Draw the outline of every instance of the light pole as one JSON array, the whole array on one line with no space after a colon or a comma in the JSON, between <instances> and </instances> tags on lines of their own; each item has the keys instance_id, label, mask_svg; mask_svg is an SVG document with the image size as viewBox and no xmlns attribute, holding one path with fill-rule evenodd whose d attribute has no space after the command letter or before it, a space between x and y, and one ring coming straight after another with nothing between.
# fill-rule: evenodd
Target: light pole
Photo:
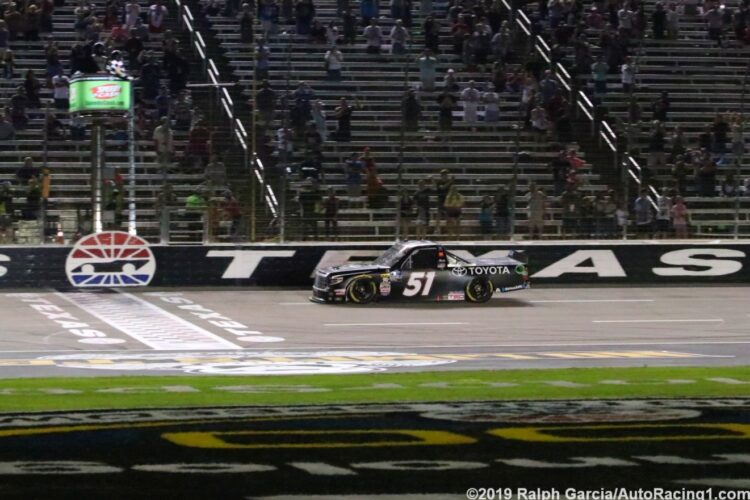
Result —
<instances>
[{"instance_id":1,"label":"light pole","mask_svg":"<svg viewBox=\"0 0 750 500\"><path fill-rule=\"evenodd\" d=\"M287 194L287 171L289 166L287 130L289 125L290 107L290 100L291 52L293 31L288 31L281 34L287 39L286 49L287 53L286 63L287 65L286 71L285 92L285 102L283 107L282 134L278 139L281 147L282 177L282 184L280 206L279 235L281 244L285 242L286 234L286 216Z\"/></svg>"}]
</instances>

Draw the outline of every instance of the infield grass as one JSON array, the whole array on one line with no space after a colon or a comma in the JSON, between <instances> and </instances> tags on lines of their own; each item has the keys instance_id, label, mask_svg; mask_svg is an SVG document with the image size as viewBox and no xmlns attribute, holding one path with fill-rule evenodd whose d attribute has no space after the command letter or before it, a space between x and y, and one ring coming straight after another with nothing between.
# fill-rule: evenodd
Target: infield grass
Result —
<instances>
[{"instance_id":1,"label":"infield grass","mask_svg":"<svg viewBox=\"0 0 750 500\"><path fill-rule=\"evenodd\" d=\"M8 379L0 380L0 411L39 411L160 407L245 405L279 405L448 401L471 400L635 398L703 398L750 397L750 369L746 367L642 367L634 368L549 369L486 371L454 371L352 375L261 376L166 376Z\"/></svg>"}]
</instances>

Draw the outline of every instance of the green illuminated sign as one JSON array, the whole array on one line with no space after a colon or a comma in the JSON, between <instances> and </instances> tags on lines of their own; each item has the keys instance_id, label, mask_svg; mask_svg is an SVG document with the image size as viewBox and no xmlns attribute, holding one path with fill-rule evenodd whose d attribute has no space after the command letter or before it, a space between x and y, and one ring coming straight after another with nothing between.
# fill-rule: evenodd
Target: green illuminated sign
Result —
<instances>
[{"instance_id":1,"label":"green illuminated sign","mask_svg":"<svg viewBox=\"0 0 750 500\"><path fill-rule=\"evenodd\" d=\"M112 79L105 77L87 77L80 79L74 79L70 84L69 111L74 112L103 111L129 111L131 104L131 84L130 80Z\"/></svg>"}]
</instances>

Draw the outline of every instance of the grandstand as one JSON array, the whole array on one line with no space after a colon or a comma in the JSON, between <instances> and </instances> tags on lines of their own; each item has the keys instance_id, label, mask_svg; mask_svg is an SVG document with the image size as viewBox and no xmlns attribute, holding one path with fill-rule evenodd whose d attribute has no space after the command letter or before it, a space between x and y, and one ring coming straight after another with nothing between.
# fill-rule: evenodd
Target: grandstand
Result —
<instances>
[{"instance_id":1,"label":"grandstand","mask_svg":"<svg viewBox=\"0 0 750 500\"><path fill-rule=\"evenodd\" d=\"M687 148L693 148L717 113L743 112L748 68L746 49L730 35L721 49L708 36L700 15L681 14L678 39L654 39L649 26L644 37L632 37L628 52L636 68L636 89L631 95L621 87L618 67L609 68L607 95L595 95L589 71L578 71L573 42L558 44L544 9L531 2L518 11L501 0L500 16L512 26L505 71L510 75L552 69L560 84L560 93L576 111L572 136L559 142L554 134L542 140L524 124L520 92L500 91L499 122L466 124L461 101L454 110L452 131L439 131L437 95L447 70L454 69L461 92L473 80L481 90L492 81L490 65L465 64L452 51L453 38L448 10L453 5L434 1L433 10L441 25L435 92L421 90L417 60L425 46L422 5L413 5L411 39L404 54L391 55L389 33L394 21L382 3L379 22L386 36L381 55L368 54L359 24L356 43L340 45L344 57L342 81L327 79L323 57L330 46L293 31L296 26L282 17L278 32L269 37L269 83L280 98L296 89L299 81L306 81L326 108L328 139L322 145L321 193L332 187L340 201L337 217L342 239L358 240L390 239L398 235L399 185L412 194L419 180L437 177L446 168L465 200L461 226L461 238L482 239L479 213L482 200L504 185L513 190L514 235L528 234L528 191L532 183L543 188L548 198L543 238L594 236L595 231L586 228L563 232L563 209L549 164L561 150L575 150L584 161L576 171L576 189L586 200L617 187L618 206L630 208L640 185L650 185L651 200L656 203L657 189L674 187L671 163L647 169L652 102L666 90L672 105L664 125L668 136L677 125L685 132ZM211 131L211 147L226 166L230 186L243 202L243 225L230 236L229 224L219 225L223 207L217 197L208 213L184 209L189 196L199 191L216 195L223 186L207 186L202 164L192 169L186 131L175 131L175 160L166 177L174 197L163 196L164 172L159 168L150 129L142 130L134 144L136 176L128 178L129 144L123 133L125 121L107 130L106 166L120 168L126 186L134 181L138 232L151 241L190 242L239 240L251 234L259 239L280 237L290 240L311 237L307 217L323 233L323 215L303 214L300 202L311 184L298 167L305 157L303 144L297 142L290 157L273 150L278 130L291 115L289 100L279 98L272 126L254 128L250 101L257 87L255 44L242 42L243 31L235 11L226 15L215 3L174 0L164 28L173 31L190 66L192 105ZM71 116L52 107L51 88L41 86L41 107L28 109L29 124L12 139L0 141L0 180L14 183L15 219L20 219L27 195L14 174L28 155L37 167L48 166L52 175L45 220L47 237L61 228L67 240L87 224L91 204L90 143L48 136L45 125L49 113L67 127ZM47 37L54 37L67 75L70 69L66 56L81 35L75 30L77 11L72 5L55 7L52 34L41 34L41 41L10 41L16 64L14 77L0 82L0 92L8 102L28 69L33 69L44 83ZM685 193L692 220L692 235L750 235L750 197L700 196L690 174ZM367 149L373 156L385 195L376 207L348 195L344 160ZM337 124L333 112L342 96L355 103L350 142L330 140ZM726 173L732 172L740 185L750 174L747 155L728 152L720 163L716 192ZM403 131L402 98L406 89L416 89L423 110L417 130ZM317 0L315 18L324 26L342 24L337 13L340 2ZM40 222L18 222L19 242L35 242ZM592 57L600 53L601 29L589 27L581 31L592 47ZM160 57L164 33L153 33L144 47ZM110 227L127 228L127 202ZM638 123L630 123L631 97L642 111ZM582 10L570 14L582 22L593 4L584 1ZM438 234L435 222L437 199L432 196L432 232ZM657 2L644 1L645 17L649 19ZM107 13L110 4L94 2L95 13ZM142 100L140 108L155 113L153 101ZM169 221L160 213L166 197ZM261 181L260 191L251 187L250 179ZM254 23L255 40L260 36L260 24Z\"/></svg>"}]
</instances>

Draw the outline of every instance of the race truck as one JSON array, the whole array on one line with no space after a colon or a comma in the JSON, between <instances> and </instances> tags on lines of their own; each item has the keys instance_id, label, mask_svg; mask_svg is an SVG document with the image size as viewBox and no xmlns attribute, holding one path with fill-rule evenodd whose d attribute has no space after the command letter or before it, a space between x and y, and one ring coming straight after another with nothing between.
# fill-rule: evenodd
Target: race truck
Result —
<instances>
[{"instance_id":1,"label":"race truck","mask_svg":"<svg viewBox=\"0 0 750 500\"><path fill-rule=\"evenodd\" d=\"M489 259L460 257L440 244L432 241L399 241L369 264L348 264L316 270L311 300L322 303L343 303L367 304L376 301L413 300L487 302L496 291L507 292L529 287L528 260L525 253L511 250L507 256Z\"/></svg>"}]
</instances>

